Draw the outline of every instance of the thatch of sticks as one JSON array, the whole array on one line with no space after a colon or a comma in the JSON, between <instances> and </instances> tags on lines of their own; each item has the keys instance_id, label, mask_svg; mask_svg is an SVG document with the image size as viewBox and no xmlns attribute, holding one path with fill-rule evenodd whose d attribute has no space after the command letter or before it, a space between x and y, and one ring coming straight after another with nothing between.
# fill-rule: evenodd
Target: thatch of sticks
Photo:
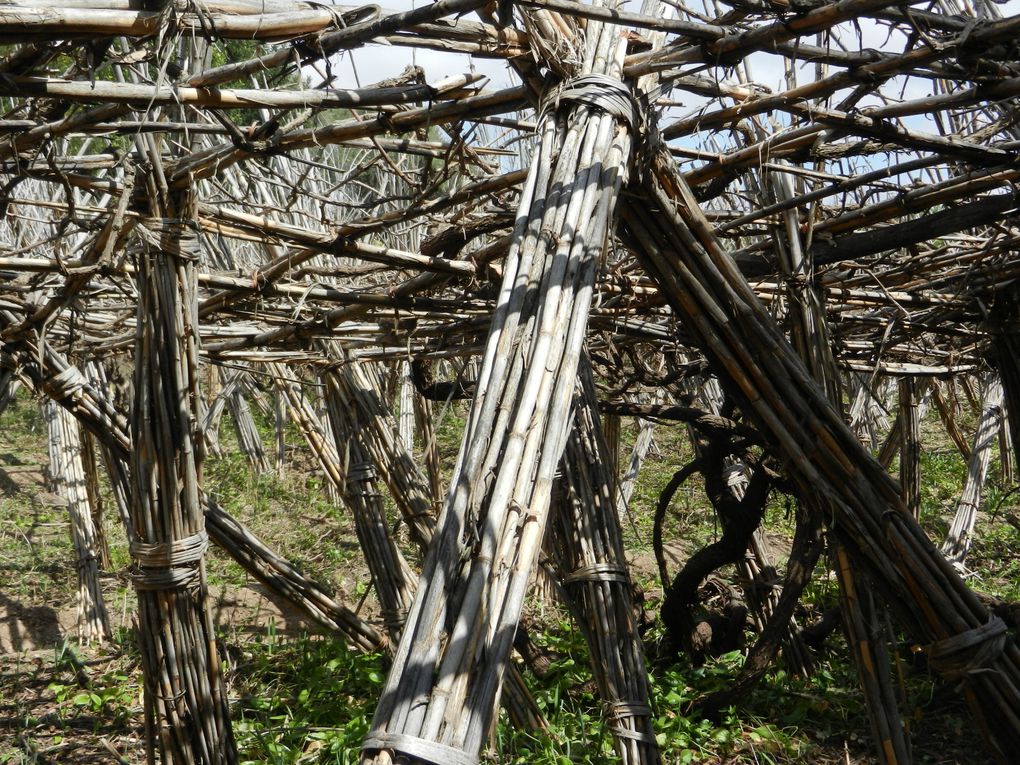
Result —
<instances>
[{"instance_id":1,"label":"thatch of sticks","mask_svg":"<svg viewBox=\"0 0 1020 765\"><path fill-rule=\"evenodd\" d=\"M363 762L477 764L501 701L516 725L545 725L510 652L529 653L521 616L531 583L567 604L589 642L593 671L623 763L658 763L643 642L620 524L656 422L686 422L699 458L664 488L655 523L670 649L702 655L720 635L693 616L700 583L723 563L737 563L758 638L723 705L751 686L779 654L800 673L812 666L794 610L827 541L882 763L910 762L884 636L885 612L967 701L992 754L1005 762L1020 746L1020 650L1005 621L963 581L994 443L1015 460L1020 437L1019 229L1016 218L1020 20L992 1L727 0L699 5L653 0L625 10L609 0L442 0L406 11L275 0L20 0L0 3L0 165L0 404L22 385L45 397L55 484L68 500L80 583L81 638L97 639L110 629L96 578L105 547L92 512L102 471L129 537L144 669L149 756L184 765L237 762L206 593L204 557L211 542L314 621L363 650L389 648L393 661L363 752ZM300 430L336 502L351 513L382 616L372 623L264 544L204 491L203 459L222 450L216 434L226 411L254 471L279 469L284 444L263 442L252 409ZM949 536L937 546L920 528L920 419L930 406L971 467ZM662 548L668 498L695 471L701 473L723 534L671 578ZM342 73L378 46L449 53L460 74L419 68L365 86L343 87ZM796 532L781 584L765 581L775 569L760 524L771 491L796 498ZM434 412L456 399L471 399L458 461L448 482L440 469ZM980 418L972 443L958 426L961 391L973 399ZM633 452L620 456L620 418L643 421ZM496 61L508 80L500 87L478 72ZM386 494L401 517L400 536L386 515Z\"/></svg>"}]
</instances>

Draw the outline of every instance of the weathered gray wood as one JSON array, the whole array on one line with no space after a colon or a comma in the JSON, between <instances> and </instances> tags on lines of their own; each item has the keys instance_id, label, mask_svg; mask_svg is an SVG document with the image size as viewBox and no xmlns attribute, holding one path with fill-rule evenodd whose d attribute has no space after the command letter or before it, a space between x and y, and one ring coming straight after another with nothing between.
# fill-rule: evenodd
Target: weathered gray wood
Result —
<instances>
[{"instance_id":1,"label":"weathered gray wood","mask_svg":"<svg viewBox=\"0 0 1020 765\"><path fill-rule=\"evenodd\" d=\"M984 398L971 452L966 479L948 534L942 546L942 552L954 565L962 566L971 547L983 491L994 447L1003 423L1003 387L998 377L989 377L984 388Z\"/></svg>"},{"instance_id":2,"label":"weathered gray wood","mask_svg":"<svg viewBox=\"0 0 1020 765\"><path fill-rule=\"evenodd\" d=\"M75 551L78 587L77 610L78 640L82 643L102 642L111 636L109 621L99 576L99 535L93 520L91 505L87 489L82 453L83 446L78 422L65 410L49 398L42 407L49 431L50 472L57 492L67 503L70 524L70 534Z\"/></svg>"}]
</instances>

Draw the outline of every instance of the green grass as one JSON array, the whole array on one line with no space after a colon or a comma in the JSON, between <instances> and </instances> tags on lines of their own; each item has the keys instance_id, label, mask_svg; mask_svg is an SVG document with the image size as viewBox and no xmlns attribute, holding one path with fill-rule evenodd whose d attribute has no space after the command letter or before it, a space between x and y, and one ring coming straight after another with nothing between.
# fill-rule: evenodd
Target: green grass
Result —
<instances>
[{"instance_id":1,"label":"green grass","mask_svg":"<svg viewBox=\"0 0 1020 765\"><path fill-rule=\"evenodd\" d=\"M48 463L45 439L46 426L42 419L39 405L22 392L5 411L0 429L0 513L0 570L5 581L0 593L32 607L51 607L58 605L71 580L67 565L72 554L71 544L65 520L67 511L47 492L23 489L39 478Z\"/></svg>"},{"instance_id":2,"label":"green grass","mask_svg":"<svg viewBox=\"0 0 1020 765\"><path fill-rule=\"evenodd\" d=\"M360 563L360 553L351 523L329 498L324 478L313 469L309 456L303 453L304 443L300 434L291 426L284 432L289 454L296 451L302 458L299 464L292 460L282 478L274 471L263 474L253 473L244 456L237 451L234 431L229 422L229 414L225 414L220 426L220 441L224 457L207 457L204 468L206 489L226 511L243 522L272 547L286 556L307 573L320 581L336 583L336 572ZM217 548L213 548L209 570L209 582L243 586L248 575ZM264 442L269 449L275 442L272 426L267 418L253 406L252 413Z\"/></svg>"},{"instance_id":3,"label":"green grass","mask_svg":"<svg viewBox=\"0 0 1020 765\"><path fill-rule=\"evenodd\" d=\"M992 509L991 516L999 521L994 523L986 523L983 533L979 530L968 558L968 566L977 573L976 587L982 591L1012 602L1020 601L1020 520L1017 515L1017 495L1013 494L999 505L989 502Z\"/></svg>"},{"instance_id":4,"label":"green grass","mask_svg":"<svg viewBox=\"0 0 1020 765\"><path fill-rule=\"evenodd\" d=\"M286 643L279 643L271 632L247 647L245 660L230 671L237 699L234 709L234 729L243 763L269 763L276 765L305 762L348 764L357 762L361 741L366 733L384 677L384 658L379 654L361 654L350 651L340 641L332 639L304 638Z\"/></svg>"},{"instance_id":5,"label":"green grass","mask_svg":"<svg viewBox=\"0 0 1020 765\"><path fill-rule=\"evenodd\" d=\"M683 662L655 668L651 676L656 727L666 763L777 763L842 761L844 749L861 762L870 757L868 720L845 644L837 634L818 658L818 672L805 680L774 668L742 703L711 721L696 713L695 700L728 685L740 668L742 656L730 654L695 668ZM223 634L235 731L245 763L355 763L387 670L385 656L352 653L334 638L311 635L285 637L265 628L256 640L243 642L238 632ZM225 456L205 461L205 484L218 500L271 546L352 601L363 595L368 578L350 520L332 502L299 433L287 428L288 468L284 476L254 475L237 449L228 419L220 427ZM557 658L543 677L525 673L537 703L549 721L548 731L516 730L501 713L486 759L494 763L617 763L609 725L591 680L586 647L577 630L556 607L533 607L540 621L533 637ZM9 486L0 496L0 565L9 578L3 590L26 603L66 607L73 600L74 574L63 510ZM140 674L129 637L123 637L116 658L107 653L83 686L64 647L38 673L55 717L45 743L52 747L82 725L94 732L99 722L124 729L138 724ZM1020 526L1017 495L1005 492L994 464L970 564L980 572L977 588L1010 599L1020 598ZM662 487L693 455L682 425L657 427L654 448L644 463L624 529L629 554L649 556L652 514ZM920 741L917 762L949 762L969 723L945 689L907 667L908 715ZM952 513L966 472L961 457L944 439L929 439L931 423L927 423L926 446L922 453L923 524L939 540ZM45 439L37 402L23 396L4 415L0 439L0 467L45 463ZM697 476L675 494L667 524L667 537L683 556L715 539L718 531ZM466 405L459 401L444 411L436 430L447 475L459 449ZM767 512L767 529L776 542L776 562L783 564L782 543L793 530L784 496L774 496ZM802 619L836 600L835 582L824 574L824 561L803 599ZM248 582L247 575L215 548L208 565L210 583L238 588ZM133 594L126 580L113 584L108 603L117 625L134 610ZM116 572L122 573L129 561L112 502L106 504ZM271 419L252 409L267 446L273 444ZM637 429L631 424L624 426L620 460L626 460ZM47 718L28 708L21 730L36 730ZM654 575L637 573L653 604L659 590ZM0 763L23 761L6 757L0 747Z\"/></svg>"},{"instance_id":6,"label":"green grass","mask_svg":"<svg viewBox=\"0 0 1020 765\"><path fill-rule=\"evenodd\" d=\"M336 641L308 636L283 643L270 633L245 647L244 660L229 671L236 694L235 728L244 763L356 763L361 740L367 730L386 673L384 656L355 654ZM716 722L691 713L691 704L698 697L727 687L743 661L736 652L697 668L677 664L652 675L657 737L666 763L709 763L720 762L791 763L808 761L864 724L861 702L852 677L839 675L824 667L811 679L790 678L780 670L770 674L740 709L727 709ZM550 727L543 731L514 729L502 713L494 737L496 749L487 753L486 762L549 765L617 763L609 725L594 694L584 641L568 622L558 622L535 636L537 643L558 655L541 679L526 671L525 676ZM854 734L851 749L867 746L864 737Z\"/></svg>"},{"instance_id":7,"label":"green grass","mask_svg":"<svg viewBox=\"0 0 1020 765\"><path fill-rule=\"evenodd\" d=\"M623 528L627 550L651 550L653 516L662 490L678 469L695 458L683 424L660 424L655 427L652 446L640 468ZM713 522L714 517L703 497L703 483L700 474L694 474L675 493L667 517L668 539L681 539L690 544L705 544L714 536ZM632 448L639 431L635 420L621 428L620 466L622 472L627 469Z\"/></svg>"}]
</instances>

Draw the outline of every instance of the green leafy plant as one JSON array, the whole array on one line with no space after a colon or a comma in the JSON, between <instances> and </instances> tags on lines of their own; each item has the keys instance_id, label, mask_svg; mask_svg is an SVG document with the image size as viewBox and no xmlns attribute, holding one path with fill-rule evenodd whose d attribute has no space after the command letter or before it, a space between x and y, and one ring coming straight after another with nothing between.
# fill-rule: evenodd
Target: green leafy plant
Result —
<instances>
[{"instance_id":1,"label":"green leafy plant","mask_svg":"<svg viewBox=\"0 0 1020 765\"><path fill-rule=\"evenodd\" d=\"M384 680L383 656L379 654L361 654L350 651L340 640L307 638L282 643L273 632L250 646L250 660L233 669L233 674L240 696L235 715L234 728L243 762L285 764L306 762L347 764L357 762L362 739L367 732L372 713Z\"/></svg>"}]
</instances>

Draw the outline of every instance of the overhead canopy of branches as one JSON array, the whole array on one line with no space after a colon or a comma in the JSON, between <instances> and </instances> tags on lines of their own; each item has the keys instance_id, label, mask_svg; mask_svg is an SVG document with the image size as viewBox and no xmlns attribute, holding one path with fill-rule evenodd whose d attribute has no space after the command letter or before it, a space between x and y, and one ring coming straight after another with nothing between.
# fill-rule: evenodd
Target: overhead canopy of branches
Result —
<instances>
[{"instance_id":1,"label":"overhead canopy of branches","mask_svg":"<svg viewBox=\"0 0 1020 765\"><path fill-rule=\"evenodd\" d=\"M800 238L809 276L826 302L838 364L855 371L954 372L980 365L987 315L1015 273L1009 213L1014 209L1017 18L1001 18L996 4L982 5L976 19L949 3L935 8L857 1L689 9L665 19L560 0L519 4L516 26L502 27L478 1L446 0L406 13L383 14L378 9L255 3L20 3L0 6L0 38L7 40L0 94L7 99L0 134L4 173L5 300L22 326L5 328L7 338L46 322L49 341L57 343L74 315L76 347L85 353L113 352L130 330L134 306L114 290L131 277L123 253L137 241L137 201L118 204L138 166L137 147L162 134L165 148L189 133L191 151L167 161L156 191L195 186L195 224L208 244L199 272L204 357L216 360L304 355L315 337L341 339L358 358L472 356L484 336L515 205L534 142L534 115L543 83L570 77L579 60L571 38L591 19L617 19L627 32L626 79L654 72L659 85L644 97L664 143L712 224L761 297L782 316L783 287L777 261L791 234ZM608 247L590 322L590 349L621 384L652 384L691 363L672 316L625 244ZM436 74L415 66L385 82L346 89L351 64L369 81L372 67L356 66L367 45L386 42L397 56L407 47L470 53L436 58L445 68ZM208 35L226 63L182 77L176 44L192 35ZM56 304L36 307L25 295L58 282ZM165 111L179 104L187 119L169 122ZM665 31L665 43L650 50L651 30ZM492 58L510 61L509 71L486 65ZM499 72L498 88L477 72ZM490 24L469 20L476 7Z\"/></svg>"}]
</instances>

